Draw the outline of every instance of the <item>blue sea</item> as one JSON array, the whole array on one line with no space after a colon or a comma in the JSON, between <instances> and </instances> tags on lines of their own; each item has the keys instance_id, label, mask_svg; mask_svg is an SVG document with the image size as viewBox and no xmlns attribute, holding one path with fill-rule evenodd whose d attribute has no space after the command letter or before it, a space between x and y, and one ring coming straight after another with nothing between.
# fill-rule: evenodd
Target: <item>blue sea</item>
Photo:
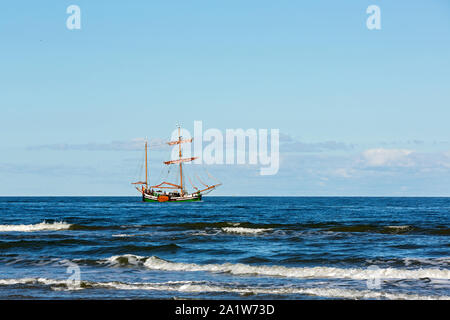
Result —
<instances>
[{"instance_id":1,"label":"blue sea","mask_svg":"<svg viewBox=\"0 0 450 320\"><path fill-rule=\"evenodd\" d=\"M205 197L202 202L182 203L144 203L137 197L0 197L0 299L450 299L450 198L294 197Z\"/></svg>"}]
</instances>

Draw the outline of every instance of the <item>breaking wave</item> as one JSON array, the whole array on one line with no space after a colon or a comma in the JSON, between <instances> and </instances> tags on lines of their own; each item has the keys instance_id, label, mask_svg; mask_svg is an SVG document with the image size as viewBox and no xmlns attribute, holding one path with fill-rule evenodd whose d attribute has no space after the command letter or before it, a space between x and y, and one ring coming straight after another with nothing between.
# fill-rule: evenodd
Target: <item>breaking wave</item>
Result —
<instances>
[{"instance_id":1,"label":"breaking wave","mask_svg":"<svg viewBox=\"0 0 450 320\"><path fill-rule=\"evenodd\" d=\"M104 261L113 265L125 265L129 264L143 266L153 270L194 272L198 271L222 273L229 273L235 275L249 275L275 277L300 278L336 278L360 280L364 280L376 278L385 279L422 279L424 278L450 280L450 269L429 268L411 269L389 268L377 268L376 270L367 268L347 268L325 267L294 267L236 264L227 263L223 264L202 264L173 262L165 260L155 256L146 257L131 255L123 255L108 258Z\"/></svg>"},{"instance_id":2,"label":"breaking wave","mask_svg":"<svg viewBox=\"0 0 450 320\"><path fill-rule=\"evenodd\" d=\"M48 223L44 221L43 223L24 225L25 224L19 225L0 225L0 232L25 232L46 231L68 230L71 226L72 225L64 222L58 222Z\"/></svg>"},{"instance_id":3,"label":"breaking wave","mask_svg":"<svg viewBox=\"0 0 450 320\"><path fill-rule=\"evenodd\" d=\"M293 224L265 223L239 222L206 222L184 223L153 224L145 225L97 225L71 224L64 222L54 222L50 223L45 221L41 223L25 225L0 225L0 232L11 232L15 231L20 232L45 231L66 230L88 231L111 230L143 229L150 228L168 228L169 231L179 230L214 231L239 234L260 234L269 231L298 232L311 231L345 233L370 233L393 234L415 234L450 235L450 229L444 226L431 226L426 228L407 225L389 225L355 224L351 225L332 222ZM128 237L135 236L125 233L119 233L112 236L115 237Z\"/></svg>"},{"instance_id":4,"label":"breaking wave","mask_svg":"<svg viewBox=\"0 0 450 320\"><path fill-rule=\"evenodd\" d=\"M124 255L119 255L113 256L102 261L99 263L106 263L112 265L142 265L148 257L139 256L130 254L126 254Z\"/></svg>"},{"instance_id":5,"label":"breaking wave","mask_svg":"<svg viewBox=\"0 0 450 320\"><path fill-rule=\"evenodd\" d=\"M317 287L313 288L294 287L290 286L282 287L268 287L244 286L237 284L231 284L225 285L199 281L172 281L161 283L145 283L141 282L133 283L120 282L116 281L112 282L103 282L81 281L78 286L64 280L60 280L43 278L23 278L19 279L0 279L0 286L17 285L27 285L31 286L42 285L50 286L52 290L79 290L96 288L122 290L173 291L171 292L201 293L222 292L239 294L244 296L261 294L264 295L292 295L292 294L334 298L353 299L373 299L416 300L450 300L450 296L435 296L412 294L365 290Z\"/></svg>"},{"instance_id":6,"label":"breaking wave","mask_svg":"<svg viewBox=\"0 0 450 320\"><path fill-rule=\"evenodd\" d=\"M153 225L156 226L168 226L176 228L195 230L199 230L218 229L223 231L235 228L256 229L267 230L280 229L286 231L310 231L314 230L327 232L348 233L370 233L393 234L422 234L445 235L450 235L450 229L444 226L431 226L427 228L416 227L409 225L389 225L367 224L355 224L351 225L332 222L294 224L266 223L254 223L245 221L243 222L206 222L184 223L177 223L165 225Z\"/></svg>"},{"instance_id":7,"label":"breaking wave","mask_svg":"<svg viewBox=\"0 0 450 320\"><path fill-rule=\"evenodd\" d=\"M235 227L222 227L221 229L222 231L227 233L242 234L258 234L273 230L270 228L255 228Z\"/></svg>"}]
</instances>

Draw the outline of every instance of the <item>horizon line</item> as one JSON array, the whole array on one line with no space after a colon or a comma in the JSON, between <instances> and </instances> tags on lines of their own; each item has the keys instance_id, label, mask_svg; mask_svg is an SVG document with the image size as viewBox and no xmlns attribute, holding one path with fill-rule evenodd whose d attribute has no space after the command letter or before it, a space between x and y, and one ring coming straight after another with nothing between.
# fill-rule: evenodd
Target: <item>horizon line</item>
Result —
<instances>
[{"instance_id":1,"label":"horizon line","mask_svg":"<svg viewBox=\"0 0 450 320\"><path fill-rule=\"evenodd\" d=\"M289 198L450 198L450 195L213 195L211 196L205 196L205 198L214 197L243 197L247 198L252 197L266 197ZM17 198L21 197L25 198L48 197L56 198L79 197L87 198L90 197L129 197L142 198L138 195L73 195L0 195L0 198Z\"/></svg>"}]
</instances>

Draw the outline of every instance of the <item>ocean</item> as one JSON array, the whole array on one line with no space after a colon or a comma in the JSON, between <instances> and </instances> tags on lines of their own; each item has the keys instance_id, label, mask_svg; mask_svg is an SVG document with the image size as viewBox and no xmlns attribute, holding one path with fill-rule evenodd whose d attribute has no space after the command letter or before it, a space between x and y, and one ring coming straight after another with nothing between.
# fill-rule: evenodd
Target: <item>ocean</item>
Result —
<instances>
[{"instance_id":1,"label":"ocean","mask_svg":"<svg viewBox=\"0 0 450 320\"><path fill-rule=\"evenodd\" d=\"M200 202L184 203L143 203L139 197L0 197L0 299L450 299L450 198L299 197L211 197Z\"/></svg>"}]
</instances>

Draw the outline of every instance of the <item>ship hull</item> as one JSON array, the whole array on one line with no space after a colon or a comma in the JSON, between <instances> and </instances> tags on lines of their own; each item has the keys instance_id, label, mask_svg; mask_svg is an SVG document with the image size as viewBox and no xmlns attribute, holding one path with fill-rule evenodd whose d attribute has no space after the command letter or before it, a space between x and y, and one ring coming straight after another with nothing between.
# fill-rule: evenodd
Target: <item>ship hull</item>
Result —
<instances>
[{"instance_id":1,"label":"ship hull","mask_svg":"<svg viewBox=\"0 0 450 320\"><path fill-rule=\"evenodd\" d=\"M157 196L145 194L143 196L143 201L146 202L191 202L200 201L202 200L202 196L197 194L184 196L182 197L169 197L168 200L161 201Z\"/></svg>"}]
</instances>

